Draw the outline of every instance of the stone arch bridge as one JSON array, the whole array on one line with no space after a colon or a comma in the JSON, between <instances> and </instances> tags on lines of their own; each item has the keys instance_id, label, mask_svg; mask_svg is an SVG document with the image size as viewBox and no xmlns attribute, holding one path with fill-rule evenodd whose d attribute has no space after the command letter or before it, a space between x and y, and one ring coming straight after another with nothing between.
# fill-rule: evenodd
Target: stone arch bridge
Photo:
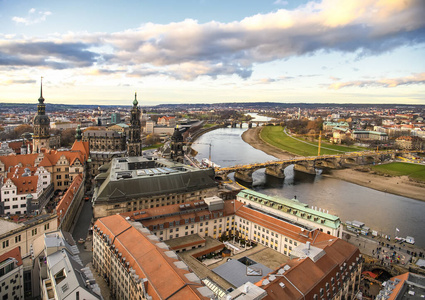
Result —
<instances>
[{"instance_id":1,"label":"stone arch bridge","mask_svg":"<svg viewBox=\"0 0 425 300\"><path fill-rule=\"evenodd\" d=\"M417 153L419 151L389 151L375 152L370 151L366 152L358 152L346 153L339 155L327 155L311 157L302 157L279 161L270 161L262 163L258 163L245 165L238 165L230 167L215 168L216 177L225 180L230 173L235 173L235 178L250 183L253 181L252 174L259 169L265 169L266 174L279 178L285 178L284 169L290 165L294 165L295 170L311 174L316 174L316 170L327 170L349 168L361 165L371 165L394 159L397 156L410 156L413 152Z\"/></svg>"}]
</instances>

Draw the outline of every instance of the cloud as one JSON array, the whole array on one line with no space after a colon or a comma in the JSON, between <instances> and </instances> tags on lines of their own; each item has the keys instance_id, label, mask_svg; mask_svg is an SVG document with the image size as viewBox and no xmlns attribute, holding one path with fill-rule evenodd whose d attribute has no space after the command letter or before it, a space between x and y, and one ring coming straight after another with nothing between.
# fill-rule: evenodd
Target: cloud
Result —
<instances>
[{"instance_id":1,"label":"cloud","mask_svg":"<svg viewBox=\"0 0 425 300\"><path fill-rule=\"evenodd\" d=\"M28 79L17 79L19 80L13 79L7 79L9 80L0 81L0 85L4 85L21 84L35 84L36 82L36 80Z\"/></svg>"},{"instance_id":2,"label":"cloud","mask_svg":"<svg viewBox=\"0 0 425 300\"><path fill-rule=\"evenodd\" d=\"M288 1L282 0L277 0L272 3L275 5L287 5L288 3Z\"/></svg>"},{"instance_id":3,"label":"cloud","mask_svg":"<svg viewBox=\"0 0 425 300\"><path fill-rule=\"evenodd\" d=\"M363 80L344 82L336 82L329 85L329 88L337 90L342 88L349 87L378 87L391 88L404 85L421 84L425 84L425 71L424 73L414 74L415 75L405 77L388 79L367 80Z\"/></svg>"},{"instance_id":4,"label":"cloud","mask_svg":"<svg viewBox=\"0 0 425 300\"><path fill-rule=\"evenodd\" d=\"M0 41L0 66L18 66L22 67L35 66L44 66L53 69L61 69L81 67L86 67L90 66L97 60L98 54L87 50L91 46L83 43L65 43L45 41L35 41L31 42L15 40L13 41Z\"/></svg>"},{"instance_id":5,"label":"cloud","mask_svg":"<svg viewBox=\"0 0 425 300\"><path fill-rule=\"evenodd\" d=\"M47 16L53 14L49 11L38 11L34 8L31 8L28 12L28 13L27 17L20 17L14 16L12 19L15 23L27 25L26 26L46 21Z\"/></svg>"},{"instance_id":6,"label":"cloud","mask_svg":"<svg viewBox=\"0 0 425 300\"><path fill-rule=\"evenodd\" d=\"M425 7L422 0L406 0L402 1L382 0L378 1L372 0L355 1L349 0L322 0L322 2L310 2L293 10L281 9L265 14L259 14L237 21L226 23L213 21L201 24L197 21L192 19L166 24L145 23L138 28L112 33L69 33L65 35L33 40L0 39L0 66L43 66L54 69L67 68L95 67L101 70L113 70L114 66L122 66L119 70L129 76L166 76L182 80L193 80L201 76L217 77L223 75L236 75L244 79L250 77L255 64L284 59L294 56L311 55L319 51L332 52L358 53L360 58L366 55L377 55L407 45L425 43ZM28 15L36 15L38 11L32 10Z\"/></svg>"}]
</instances>

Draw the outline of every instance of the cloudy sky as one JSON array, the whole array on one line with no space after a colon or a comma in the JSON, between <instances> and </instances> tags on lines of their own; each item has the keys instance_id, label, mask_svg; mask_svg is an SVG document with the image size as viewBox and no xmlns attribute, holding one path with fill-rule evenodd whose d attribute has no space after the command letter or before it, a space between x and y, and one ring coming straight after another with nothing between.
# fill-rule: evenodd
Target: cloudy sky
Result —
<instances>
[{"instance_id":1,"label":"cloudy sky","mask_svg":"<svg viewBox=\"0 0 425 300\"><path fill-rule=\"evenodd\" d=\"M425 104L425 0L320 0L314 1L296 0L244 0L194 0L174 1L132 0L120 1L112 0L68 1L46 0L0 0L0 102L35 102L39 95L40 76L43 76L43 91L46 103L89 104L131 104L134 92L138 92L140 104L238 102L270 101L275 102L354 103L384 103Z\"/></svg>"}]
</instances>

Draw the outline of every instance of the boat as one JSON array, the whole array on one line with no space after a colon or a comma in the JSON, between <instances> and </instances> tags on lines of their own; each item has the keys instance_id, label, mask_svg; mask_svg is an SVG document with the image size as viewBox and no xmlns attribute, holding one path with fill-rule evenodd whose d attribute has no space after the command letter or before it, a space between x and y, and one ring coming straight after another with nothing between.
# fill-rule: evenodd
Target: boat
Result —
<instances>
[{"instance_id":1,"label":"boat","mask_svg":"<svg viewBox=\"0 0 425 300\"><path fill-rule=\"evenodd\" d=\"M407 236L405 240L405 242L413 245L414 243L415 245L415 241L414 237L408 236Z\"/></svg>"}]
</instances>

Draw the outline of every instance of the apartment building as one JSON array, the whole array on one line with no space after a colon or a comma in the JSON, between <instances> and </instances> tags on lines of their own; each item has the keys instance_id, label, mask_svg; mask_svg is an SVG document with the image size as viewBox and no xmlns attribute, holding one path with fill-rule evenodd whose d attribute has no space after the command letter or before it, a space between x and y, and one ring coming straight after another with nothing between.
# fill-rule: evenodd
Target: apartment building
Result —
<instances>
[{"instance_id":1,"label":"apartment building","mask_svg":"<svg viewBox=\"0 0 425 300\"><path fill-rule=\"evenodd\" d=\"M93 265L99 274L106 278L114 298L128 300L137 299L210 299L214 294L207 288L195 274L191 272L186 264L178 259L177 255L140 223L131 221L120 215L114 215L99 219L95 222L93 237Z\"/></svg>"}]
</instances>

